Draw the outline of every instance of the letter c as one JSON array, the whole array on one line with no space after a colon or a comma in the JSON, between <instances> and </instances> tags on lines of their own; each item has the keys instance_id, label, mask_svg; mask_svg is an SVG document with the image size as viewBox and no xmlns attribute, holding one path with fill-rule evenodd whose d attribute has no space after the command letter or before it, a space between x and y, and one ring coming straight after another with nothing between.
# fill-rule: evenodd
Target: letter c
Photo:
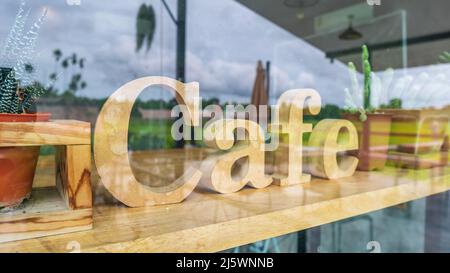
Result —
<instances>
[{"instance_id":1,"label":"letter c","mask_svg":"<svg viewBox=\"0 0 450 273\"><path fill-rule=\"evenodd\" d=\"M177 103L186 105L188 113L183 115L185 123L196 127L199 123L199 84L195 82L185 84L167 77L143 77L127 83L114 92L108 99L100 111L96 124L94 139L94 157L97 169L102 182L108 191L117 199L126 205L132 207L138 207L152 205L176 203L181 202L191 193L198 183L202 175L198 169L191 167L180 177L168 186L162 187L154 187L143 185L137 181L131 169L128 154L128 128L131 111L136 99L145 88L156 85L162 85L175 91Z\"/></svg>"}]
</instances>

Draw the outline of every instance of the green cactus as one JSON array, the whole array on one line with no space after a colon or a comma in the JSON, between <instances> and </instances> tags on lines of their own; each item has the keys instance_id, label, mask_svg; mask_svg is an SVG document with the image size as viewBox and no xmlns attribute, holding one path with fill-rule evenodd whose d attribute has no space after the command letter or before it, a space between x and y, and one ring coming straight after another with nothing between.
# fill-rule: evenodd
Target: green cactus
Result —
<instances>
[{"instance_id":1,"label":"green cactus","mask_svg":"<svg viewBox=\"0 0 450 273\"><path fill-rule=\"evenodd\" d=\"M348 63L348 70L350 75L351 85L351 89L345 88L345 101L346 105L345 109L351 113L355 113L360 112L360 121L365 121L367 118L367 113L373 112L373 107L371 104L371 88L372 80L371 78L372 70L370 62L369 53L367 46L363 44L362 49L362 68L363 72L364 80L362 91L359 87L357 76L357 71L355 65L351 62Z\"/></svg>"},{"instance_id":2,"label":"green cactus","mask_svg":"<svg viewBox=\"0 0 450 273\"><path fill-rule=\"evenodd\" d=\"M10 68L0 68L0 73L2 76L0 80L0 113L16 113L18 106L17 104L18 100L16 100L17 83L14 70Z\"/></svg>"},{"instance_id":3,"label":"green cactus","mask_svg":"<svg viewBox=\"0 0 450 273\"><path fill-rule=\"evenodd\" d=\"M366 111L371 109L372 108L370 103L371 93L371 66L369 58L369 53L368 49L366 45L362 45L362 61L363 65L364 83L364 107Z\"/></svg>"},{"instance_id":4,"label":"green cactus","mask_svg":"<svg viewBox=\"0 0 450 273\"><path fill-rule=\"evenodd\" d=\"M446 51L444 51L439 57L439 61L442 63L450 63L450 53Z\"/></svg>"},{"instance_id":5,"label":"green cactus","mask_svg":"<svg viewBox=\"0 0 450 273\"><path fill-rule=\"evenodd\" d=\"M2 67L0 67L0 113L8 113L17 114L26 113L37 98L43 94L45 90L42 86L33 83L32 78L35 70L32 64L33 59L35 56L36 42L38 38L40 29L48 12L45 10L39 18L32 24L27 32L25 28L29 12L25 12L25 1L22 1L13 26L3 48L0 51L0 60L2 63Z\"/></svg>"}]
</instances>

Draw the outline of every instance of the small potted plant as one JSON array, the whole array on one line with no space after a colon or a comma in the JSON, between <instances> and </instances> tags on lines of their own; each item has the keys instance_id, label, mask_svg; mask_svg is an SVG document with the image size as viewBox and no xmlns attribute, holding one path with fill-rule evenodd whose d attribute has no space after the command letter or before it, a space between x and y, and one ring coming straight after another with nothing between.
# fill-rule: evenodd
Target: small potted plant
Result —
<instances>
[{"instance_id":1,"label":"small potted plant","mask_svg":"<svg viewBox=\"0 0 450 273\"><path fill-rule=\"evenodd\" d=\"M379 100L379 93L372 92L371 71L371 65L369 61L369 54L367 46L363 44L362 49L362 62L364 82L362 90L359 87L356 74L356 69L353 63L348 63L352 84L352 92L346 89L345 110L342 117L352 122L355 126L358 132L359 138L359 150L352 153L359 158L358 170L366 171L377 170L384 168L387 158L387 154L389 146L389 138L391 122L391 116L384 113L373 105L375 101ZM389 71L386 73L393 73Z\"/></svg>"},{"instance_id":2,"label":"small potted plant","mask_svg":"<svg viewBox=\"0 0 450 273\"><path fill-rule=\"evenodd\" d=\"M45 88L39 83L30 81L34 69L31 64L39 29L45 16L46 11L38 21L34 22L29 30L25 33L24 28L28 14L24 8L25 3L22 2L14 24L4 47L1 52L0 62L3 64L14 64L9 67L0 67L0 122L25 122L48 121L50 116L48 113L33 113L31 110L33 105L37 98L45 92ZM40 149L40 146L29 146L25 147L0 147L0 209L14 207L30 196L35 171Z\"/></svg>"},{"instance_id":3,"label":"small potted plant","mask_svg":"<svg viewBox=\"0 0 450 273\"><path fill-rule=\"evenodd\" d=\"M0 147L0 208L16 206L30 196L36 166L40 150L40 146L28 146L24 147ZM19 85L14 76L14 70L10 68L0 68L1 74L7 76L0 79L0 122L24 122L49 121L50 113L30 113L29 110L36 98L42 94L44 90L38 86L28 86L22 89Z\"/></svg>"}]
</instances>

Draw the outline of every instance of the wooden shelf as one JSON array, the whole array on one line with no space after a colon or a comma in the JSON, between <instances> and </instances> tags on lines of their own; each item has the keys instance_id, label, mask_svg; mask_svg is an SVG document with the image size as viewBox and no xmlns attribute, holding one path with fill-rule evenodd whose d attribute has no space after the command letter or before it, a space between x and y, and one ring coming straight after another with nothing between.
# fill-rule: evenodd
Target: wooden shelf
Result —
<instances>
[{"instance_id":1,"label":"wooden shelf","mask_svg":"<svg viewBox=\"0 0 450 273\"><path fill-rule=\"evenodd\" d=\"M258 190L247 188L237 193L229 194L217 194L198 187L184 202L179 204L142 208L127 208L117 202L98 184L94 188L95 199L97 203L94 207L94 226L92 230L35 239L4 243L0 244L0 252L69 252L70 244L79 243L81 252L213 252L321 225L418 199L450 189L450 173L448 167L417 171L409 170L388 169L382 173L378 172L358 172L353 177L334 181L315 179L308 184L282 188L274 186Z\"/></svg>"},{"instance_id":2,"label":"wooden shelf","mask_svg":"<svg viewBox=\"0 0 450 273\"><path fill-rule=\"evenodd\" d=\"M0 122L0 147L36 145L90 145L91 138L90 137L91 132L90 125L91 123L73 120L52 120L48 122Z\"/></svg>"},{"instance_id":3,"label":"wooden shelf","mask_svg":"<svg viewBox=\"0 0 450 273\"><path fill-rule=\"evenodd\" d=\"M92 228L92 213L91 166L91 144L90 123L73 120L51 120L46 122L0 122L0 147L17 147L51 145L55 146L55 154L52 158L51 165L53 172L45 171L43 178L39 169L35 178L53 182L46 185L51 187L46 189L42 188L43 183L33 183L33 189L30 200L23 203L19 209L10 212L0 211L0 242L6 242L85 230ZM6 161L10 162L13 166L17 164L15 159L5 156Z\"/></svg>"},{"instance_id":4,"label":"wooden shelf","mask_svg":"<svg viewBox=\"0 0 450 273\"><path fill-rule=\"evenodd\" d=\"M68 208L65 202L61 197L56 187L34 188L31 197L13 211L7 212L0 212L0 243L10 241L16 239L32 238L38 236L45 236L77 231L87 230L92 228L92 208L87 208L74 211ZM18 221L22 224L17 225Z\"/></svg>"}]
</instances>

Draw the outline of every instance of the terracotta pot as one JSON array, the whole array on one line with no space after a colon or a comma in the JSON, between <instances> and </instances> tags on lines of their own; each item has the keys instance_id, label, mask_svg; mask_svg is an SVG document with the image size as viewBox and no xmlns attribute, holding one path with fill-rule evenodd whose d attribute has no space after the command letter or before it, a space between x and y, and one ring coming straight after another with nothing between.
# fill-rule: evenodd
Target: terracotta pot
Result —
<instances>
[{"instance_id":1,"label":"terracotta pot","mask_svg":"<svg viewBox=\"0 0 450 273\"><path fill-rule=\"evenodd\" d=\"M48 121L51 115L50 113L44 113L24 114L18 114L0 113L0 122L25 122L44 121Z\"/></svg>"},{"instance_id":2,"label":"terracotta pot","mask_svg":"<svg viewBox=\"0 0 450 273\"><path fill-rule=\"evenodd\" d=\"M40 146L29 146L27 147L0 147L0 208L7 207L13 207L18 205L25 199L29 198L32 188L32 184L34 177L37 161L39 156ZM50 114L45 113L31 114L8 114L0 113L0 122L21 122L44 121L49 121Z\"/></svg>"},{"instance_id":3,"label":"terracotta pot","mask_svg":"<svg viewBox=\"0 0 450 273\"><path fill-rule=\"evenodd\" d=\"M386 164L389 146L389 140L391 121L391 116L386 114L380 114L377 113L373 114L367 114L367 119L365 122L361 122L359 118L359 114L343 114L342 117L352 122L357 129L359 141L359 150L354 152L349 153L359 158L358 166L358 170L365 171L379 170L383 169Z\"/></svg>"}]
</instances>

